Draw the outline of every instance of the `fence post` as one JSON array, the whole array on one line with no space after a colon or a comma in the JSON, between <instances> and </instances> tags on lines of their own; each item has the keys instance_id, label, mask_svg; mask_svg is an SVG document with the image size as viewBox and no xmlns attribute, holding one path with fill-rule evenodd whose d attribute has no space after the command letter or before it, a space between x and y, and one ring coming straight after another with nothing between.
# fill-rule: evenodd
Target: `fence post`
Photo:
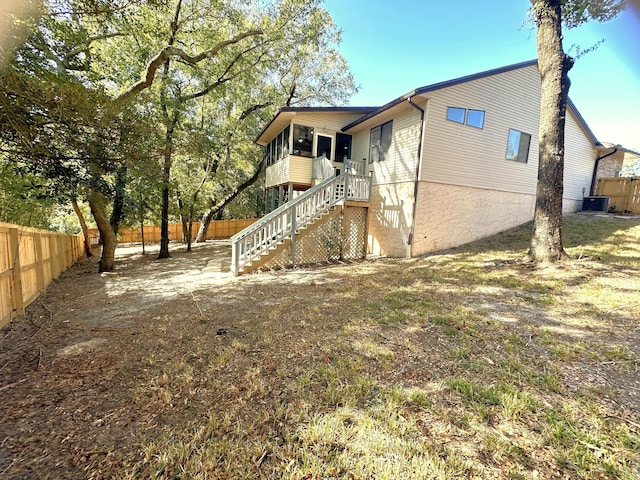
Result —
<instances>
[{"instance_id":1,"label":"fence post","mask_svg":"<svg viewBox=\"0 0 640 480\"><path fill-rule=\"evenodd\" d=\"M20 235L17 228L9 228L9 242L12 277L11 285L12 309L17 315L24 315L24 310L23 293L21 279L20 252L19 253Z\"/></svg>"},{"instance_id":2,"label":"fence post","mask_svg":"<svg viewBox=\"0 0 640 480\"><path fill-rule=\"evenodd\" d=\"M35 243L36 268L37 282L37 287L38 291L43 291L46 285L45 284L44 263L43 259L42 244L41 235L35 235L34 241Z\"/></svg>"}]
</instances>

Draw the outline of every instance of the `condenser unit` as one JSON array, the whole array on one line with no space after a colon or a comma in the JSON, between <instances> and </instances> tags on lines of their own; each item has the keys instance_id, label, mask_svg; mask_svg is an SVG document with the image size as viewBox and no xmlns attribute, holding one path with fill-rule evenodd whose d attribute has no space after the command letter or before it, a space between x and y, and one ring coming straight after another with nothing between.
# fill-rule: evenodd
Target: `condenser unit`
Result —
<instances>
[{"instance_id":1,"label":"condenser unit","mask_svg":"<svg viewBox=\"0 0 640 480\"><path fill-rule=\"evenodd\" d=\"M607 212L609 205L609 197L603 196L587 196L583 198L582 211L588 211Z\"/></svg>"}]
</instances>

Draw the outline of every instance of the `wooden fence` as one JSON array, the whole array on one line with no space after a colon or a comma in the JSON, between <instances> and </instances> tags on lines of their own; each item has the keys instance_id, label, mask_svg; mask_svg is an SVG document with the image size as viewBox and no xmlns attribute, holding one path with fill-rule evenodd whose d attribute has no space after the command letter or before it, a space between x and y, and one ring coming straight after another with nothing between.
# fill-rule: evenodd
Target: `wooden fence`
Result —
<instances>
[{"instance_id":1,"label":"wooden fence","mask_svg":"<svg viewBox=\"0 0 640 480\"><path fill-rule=\"evenodd\" d=\"M0 327L4 326L13 318L24 313L25 308L37 298L40 293L44 291L51 281L56 278L79 258L84 255L84 248L82 236L66 234L3 223L0 223Z\"/></svg>"},{"instance_id":2,"label":"wooden fence","mask_svg":"<svg viewBox=\"0 0 640 480\"><path fill-rule=\"evenodd\" d=\"M207 232L206 240L217 239L225 239L231 237L256 221L256 219L242 219L238 220L228 220L212 221ZM142 236L140 228L121 228L118 234L118 243L138 243L142 242ZM144 225L144 237L145 243L156 243L160 242L160 227ZM173 241L183 241L182 223L169 224L169 238ZM99 233L97 229L89 229L88 235L93 246L99 243ZM194 240L200 226L200 222L194 222L192 229L192 240Z\"/></svg>"},{"instance_id":3,"label":"wooden fence","mask_svg":"<svg viewBox=\"0 0 640 480\"><path fill-rule=\"evenodd\" d=\"M596 191L596 195L609 197L609 210L616 213L625 213L640 214L640 177L617 177L615 178L602 178L598 180Z\"/></svg>"}]
</instances>

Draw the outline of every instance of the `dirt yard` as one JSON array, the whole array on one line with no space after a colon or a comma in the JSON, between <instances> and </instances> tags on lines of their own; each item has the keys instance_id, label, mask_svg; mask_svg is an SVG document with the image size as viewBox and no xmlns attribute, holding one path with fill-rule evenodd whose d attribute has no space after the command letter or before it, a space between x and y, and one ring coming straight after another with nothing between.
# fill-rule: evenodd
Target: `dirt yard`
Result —
<instances>
[{"instance_id":1,"label":"dirt yard","mask_svg":"<svg viewBox=\"0 0 640 480\"><path fill-rule=\"evenodd\" d=\"M0 479L194 478L189 465L196 446L167 460L162 456L172 442L184 445L214 418L221 419L208 438L226 439L234 428L243 428L242 444L257 448L245 453L254 473L209 473L197 478L375 478L351 473L318 474L291 445L302 440L301 428L322 413L328 415L345 405L361 407L392 388L421 389L432 398L419 415L434 415L419 437L459 439L452 447L467 463L456 466L462 478L624 478L594 470L592 477L575 461L561 462L547 447L535 446L524 461L509 449L498 458L484 429L495 431L502 417L500 400L486 400L481 414L474 410L462 426L460 412L480 397L462 397L466 384L512 385L536 399L528 415L511 440L542 434L544 421L568 402L587 400L629 437L636 460L620 453L613 468L636 470L640 413L638 265L582 260L541 273L517 261L518 253L466 249L415 260L382 261L230 277L230 246L221 241L198 245L190 255L174 244L171 258L157 262L153 252L142 255L139 247L118 248L117 271L97 275L97 257L80 262L63 275L20 317L3 329L0 336ZM353 390L347 376L367 379L374 386ZM346 387L355 400L335 397L335 388ZM607 443L585 439L587 454ZM336 368L337 384L325 379L327 365ZM405 420L418 413L414 404L406 406ZM432 450L448 466L453 456ZM335 360L347 355L357 356L348 365ZM437 435L437 425L448 418L444 434ZM568 299L589 284L583 298ZM233 466L220 454L217 465ZM285 432L289 424L295 425L295 436ZM597 302L607 297L608 307Z\"/></svg>"}]
</instances>

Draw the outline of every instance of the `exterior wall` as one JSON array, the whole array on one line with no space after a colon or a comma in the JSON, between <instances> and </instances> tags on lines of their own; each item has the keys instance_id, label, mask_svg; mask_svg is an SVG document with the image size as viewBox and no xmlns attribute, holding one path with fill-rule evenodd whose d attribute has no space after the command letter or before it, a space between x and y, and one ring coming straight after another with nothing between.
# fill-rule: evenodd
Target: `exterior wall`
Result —
<instances>
[{"instance_id":1,"label":"exterior wall","mask_svg":"<svg viewBox=\"0 0 640 480\"><path fill-rule=\"evenodd\" d=\"M581 208L582 200L585 195L589 195L590 191L595 161L597 154L590 139L585 134L575 118L573 114L567 114L566 118L565 133L565 153L564 176L564 187L563 198L565 210L574 212ZM569 203L577 206L567 207Z\"/></svg>"},{"instance_id":2,"label":"exterior wall","mask_svg":"<svg viewBox=\"0 0 640 480\"><path fill-rule=\"evenodd\" d=\"M535 66L529 67L482 78L429 93L421 177L425 181L527 194L535 194L538 163L538 142L540 74ZM527 163L505 160L509 128L530 134L532 138ZM484 128L480 129L446 120L448 106L485 111Z\"/></svg>"},{"instance_id":3,"label":"exterior wall","mask_svg":"<svg viewBox=\"0 0 640 480\"><path fill-rule=\"evenodd\" d=\"M368 253L375 255L391 257L403 257L408 256L407 245L411 228L413 204L414 182L405 182L396 184L374 185L372 189L371 207L369 217Z\"/></svg>"},{"instance_id":4,"label":"exterior wall","mask_svg":"<svg viewBox=\"0 0 640 480\"><path fill-rule=\"evenodd\" d=\"M366 163L366 172L373 172L373 185L381 185L398 183L415 180L415 170L417 163L418 146L420 131L420 112L414 108L410 108L393 117L392 138L388 156L385 160L371 164ZM369 160L370 127L353 134L352 151L352 157L359 160L364 159ZM376 126L389 120L381 120Z\"/></svg>"},{"instance_id":5,"label":"exterior wall","mask_svg":"<svg viewBox=\"0 0 640 480\"><path fill-rule=\"evenodd\" d=\"M312 167L312 159L309 158L290 155L267 167L266 172L265 184L266 188L287 183L291 183L307 185L311 185Z\"/></svg>"},{"instance_id":6,"label":"exterior wall","mask_svg":"<svg viewBox=\"0 0 640 480\"><path fill-rule=\"evenodd\" d=\"M292 118L291 123L301 125L317 128L317 133L334 134L342 129L346 125L362 116L362 114L353 114L334 112L296 112L295 116Z\"/></svg>"},{"instance_id":7,"label":"exterior wall","mask_svg":"<svg viewBox=\"0 0 640 480\"><path fill-rule=\"evenodd\" d=\"M408 240L412 223L415 171L417 164L418 143L420 132L420 113L415 107L399 113L393 117L392 138L387 159L372 164L368 164L370 136L371 128L365 128L353 134L352 151L352 158L366 161L366 173L373 172L372 194L369 224L368 253L388 257L408 257ZM385 119L374 125L376 126L389 120Z\"/></svg>"},{"instance_id":8,"label":"exterior wall","mask_svg":"<svg viewBox=\"0 0 640 480\"><path fill-rule=\"evenodd\" d=\"M539 112L540 108L540 76L536 66L520 69L495 75L432 92L428 105L421 180L426 181L528 194L535 194L537 181ZM581 200L584 194L589 193L596 155L591 140L582 129L573 113L568 109L565 132L564 198L572 200ZM527 164L505 159L509 128L532 135ZM484 128L480 129L446 120L448 106L486 111Z\"/></svg>"},{"instance_id":9,"label":"exterior wall","mask_svg":"<svg viewBox=\"0 0 640 480\"><path fill-rule=\"evenodd\" d=\"M464 244L500 232L527 222L533 218L535 195L424 182L419 182L416 229L412 251L412 257Z\"/></svg>"}]
</instances>

